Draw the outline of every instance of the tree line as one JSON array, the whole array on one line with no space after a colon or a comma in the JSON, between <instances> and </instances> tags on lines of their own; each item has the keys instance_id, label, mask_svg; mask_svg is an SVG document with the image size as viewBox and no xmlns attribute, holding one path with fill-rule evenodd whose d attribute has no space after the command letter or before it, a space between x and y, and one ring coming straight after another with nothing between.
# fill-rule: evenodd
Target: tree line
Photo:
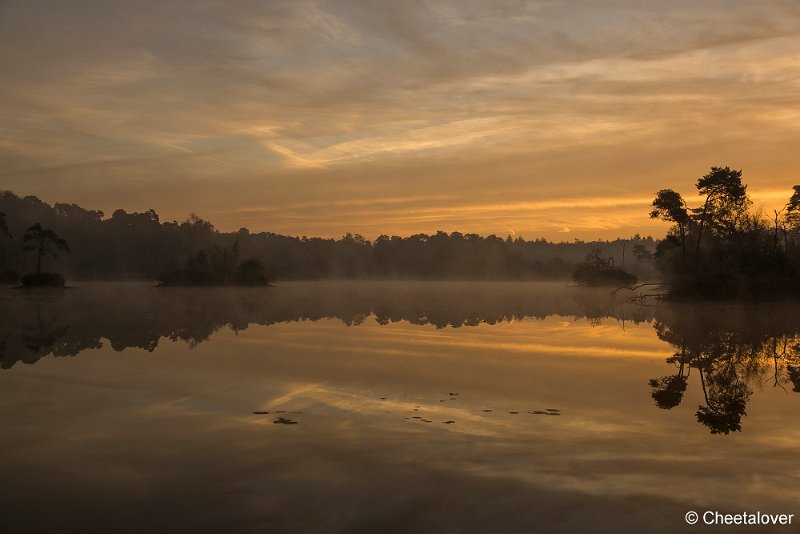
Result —
<instances>
[{"instance_id":1,"label":"tree line","mask_svg":"<svg viewBox=\"0 0 800 534\"><path fill-rule=\"evenodd\" d=\"M245 228L232 232L221 232L210 222L192 213L185 221L162 221L154 210L129 213L120 209L107 218L103 212L65 203L48 204L33 196L20 197L9 191L0 192L0 222L0 270L9 276L36 270L36 255L23 250L22 236L35 224L53 231L69 245L70 253L47 259L49 269L79 279L158 278L169 272L191 277L199 266L216 264L227 265L231 255L262 262L270 279L429 279L566 279L580 262L593 250L620 265L639 271L651 269L649 252L655 250L656 243L651 236L609 241L554 243L544 239L526 240L520 237L440 232L403 237L382 235L372 242L357 234L348 234L338 239L287 236L270 232L251 232Z\"/></svg>"},{"instance_id":2,"label":"tree line","mask_svg":"<svg viewBox=\"0 0 800 534\"><path fill-rule=\"evenodd\" d=\"M701 199L701 205L689 207L680 193L671 189L662 189L656 193L650 216L673 223L665 238L658 243L655 255L656 263L662 275L672 286L672 295L683 297L724 298L736 297L753 298L776 298L800 295L800 186L796 185L785 206L769 215L761 209L755 210L742 178L742 171L724 167L712 167L708 173L698 179L696 187Z\"/></svg>"}]
</instances>

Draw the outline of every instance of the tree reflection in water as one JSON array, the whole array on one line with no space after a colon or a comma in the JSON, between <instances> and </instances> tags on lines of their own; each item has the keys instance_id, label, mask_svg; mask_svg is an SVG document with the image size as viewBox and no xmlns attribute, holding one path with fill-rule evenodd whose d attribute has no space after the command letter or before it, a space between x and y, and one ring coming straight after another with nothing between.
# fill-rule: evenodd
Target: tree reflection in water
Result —
<instances>
[{"instance_id":1,"label":"tree reflection in water","mask_svg":"<svg viewBox=\"0 0 800 534\"><path fill-rule=\"evenodd\" d=\"M641 307L620 305L609 300L607 292L565 287L559 284L451 283L384 283L345 282L296 284L271 288L162 288L125 284L96 285L67 291L14 294L8 305L0 307L0 341L8 337L5 348L0 342L0 366L8 369L18 362L33 363L45 356L74 356L86 349L101 347L104 338L117 352L135 346L152 352L162 340L185 341L192 347L204 342L220 329L245 330L250 324L265 325L288 322L338 319L348 326L357 326L371 317L381 325L404 321L418 325L433 325L437 328L455 328L535 318L542 319L552 315L583 317L598 322L607 317L616 317L638 322L649 320L651 312Z\"/></svg>"},{"instance_id":2,"label":"tree reflection in water","mask_svg":"<svg viewBox=\"0 0 800 534\"><path fill-rule=\"evenodd\" d=\"M800 391L800 331L796 306L785 304L761 304L749 306L734 305L666 306L658 312L654 324L658 337L674 346L678 350L666 361L677 367L677 373L651 379L652 397L658 407L669 410L680 404L693 371L697 374L705 405L697 406L696 419L714 434L726 434L741 430L748 401L754 390L767 384L787 390L786 386L791 385L794 392Z\"/></svg>"},{"instance_id":3,"label":"tree reflection in water","mask_svg":"<svg viewBox=\"0 0 800 534\"><path fill-rule=\"evenodd\" d=\"M193 347L208 340L219 329L245 330L251 324L268 325L277 323L334 318L354 327L371 318L383 326L400 320L419 325L456 328L552 316L587 319L594 326L606 319L652 323L658 338L672 345L676 352L666 361L675 367L675 372L648 380L655 405L666 411L680 405L691 383L702 390L704 402L696 411L696 419L715 435L740 431L752 391L765 385L800 392L800 308L791 304L731 305L662 304L658 306L639 306L610 298L607 291L567 288L556 284L446 283L310 283L274 288L243 289L233 288L157 288L120 284L94 286L63 292L10 295L0 309L0 366L6 370L18 363L31 364L46 356L63 357L102 347L105 339L115 351L136 346L152 353L162 340L183 341Z\"/></svg>"}]
</instances>

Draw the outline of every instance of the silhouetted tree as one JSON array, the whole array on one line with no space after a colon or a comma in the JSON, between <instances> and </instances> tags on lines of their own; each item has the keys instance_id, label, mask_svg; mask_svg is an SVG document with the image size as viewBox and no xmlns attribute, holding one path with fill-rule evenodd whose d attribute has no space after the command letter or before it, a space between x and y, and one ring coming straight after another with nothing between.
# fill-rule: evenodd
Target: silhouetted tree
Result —
<instances>
[{"instance_id":1,"label":"silhouetted tree","mask_svg":"<svg viewBox=\"0 0 800 534\"><path fill-rule=\"evenodd\" d=\"M672 288L672 294L686 297L723 298L740 297L757 299L790 295L800 296L800 249L796 246L800 225L800 186L796 187L794 193L784 209L775 212L772 221L761 210L751 211L752 203L748 197L746 185L742 183L742 172L728 167L712 167L711 171L697 181L697 190L704 198L702 206L688 209L679 194L671 190L660 190L654 202L650 216L674 222L665 239L658 243L655 255L656 265ZM693 254L687 254L688 242L694 243ZM784 246L779 247L779 235L783 230ZM682 259L678 261L677 250L680 246ZM687 260L691 260L693 269L687 269Z\"/></svg>"},{"instance_id":2,"label":"silhouetted tree","mask_svg":"<svg viewBox=\"0 0 800 534\"><path fill-rule=\"evenodd\" d=\"M625 285L633 283L637 280L636 276L621 269L613 267L613 258L603 258L598 248L594 249L587 255L582 263L578 265L572 276L575 283L593 286L610 285Z\"/></svg>"},{"instance_id":3,"label":"silhouetted tree","mask_svg":"<svg viewBox=\"0 0 800 534\"><path fill-rule=\"evenodd\" d=\"M256 259L248 259L239 264L236 271L235 282L238 285L246 285L255 286L264 285L269 283L269 276L266 268L260 260Z\"/></svg>"},{"instance_id":4,"label":"silhouetted tree","mask_svg":"<svg viewBox=\"0 0 800 534\"><path fill-rule=\"evenodd\" d=\"M785 207L785 214L784 218L789 228L793 230L797 230L800 229L800 185L793 185L793 193L790 198Z\"/></svg>"},{"instance_id":5,"label":"silhouetted tree","mask_svg":"<svg viewBox=\"0 0 800 534\"><path fill-rule=\"evenodd\" d=\"M633 254L637 261L637 269L641 262L648 262L652 261L652 255L643 244L636 244L633 248Z\"/></svg>"},{"instance_id":6,"label":"silhouetted tree","mask_svg":"<svg viewBox=\"0 0 800 534\"><path fill-rule=\"evenodd\" d=\"M36 251L37 257L37 276L41 275L42 258L47 254L57 257L59 249L67 252L71 251L70 250L65 240L57 235L52 229L44 228L37 222L27 230L22 239L25 244L23 249L27 251Z\"/></svg>"},{"instance_id":7,"label":"silhouetted tree","mask_svg":"<svg viewBox=\"0 0 800 534\"><path fill-rule=\"evenodd\" d=\"M16 271L8 269L8 262L9 248L4 242L0 247L0 283L15 281L20 277ZM0 241L4 241L3 237L11 240L12 236L7 225L5 213L0 212Z\"/></svg>"},{"instance_id":8,"label":"silhouetted tree","mask_svg":"<svg viewBox=\"0 0 800 534\"><path fill-rule=\"evenodd\" d=\"M684 269L686 265L686 228L690 221L689 214L684 201L680 194L673 190L669 189L664 189L656 192L656 197L652 203L653 209L650 213L650 218L659 218L666 221L676 223L678 229L682 252L683 263Z\"/></svg>"},{"instance_id":9,"label":"silhouetted tree","mask_svg":"<svg viewBox=\"0 0 800 534\"><path fill-rule=\"evenodd\" d=\"M6 214L2 212L0 212L0 236L4 236L10 238L11 238L11 235L8 229L7 223L5 218Z\"/></svg>"},{"instance_id":10,"label":"silhouetted tree","mask_svg":"<svg viewBox=\"0 0 800 534\"><path fill-rule=\"evenodd\" d=\"M735 225L739 216L746 210L749 204L746 191L746 186L741 183L742 170L733 170L728 167L712 167L710 172L699 179L696 186L700 195L705 197L703 207L693 210L695 219L699 221L695 254L698 258L705 227L715 224L722 225L730 232Z\"/></svg>"},{"instance_id":11,"label":"silhouetted tree","mask_svg":"<svg viewBox=\"0 0 800 534\"><path fill-rule=\"evenodd\" d=\"M203 286L224 285L267 285L269 281L266 268L260 260L254 259L239 262L239 239L238 236L230 248L215 247L211 252L201 251L189 255L183 268L162 274L159 278L162 285L199 285Z\"/></svg>"}]
</instances>

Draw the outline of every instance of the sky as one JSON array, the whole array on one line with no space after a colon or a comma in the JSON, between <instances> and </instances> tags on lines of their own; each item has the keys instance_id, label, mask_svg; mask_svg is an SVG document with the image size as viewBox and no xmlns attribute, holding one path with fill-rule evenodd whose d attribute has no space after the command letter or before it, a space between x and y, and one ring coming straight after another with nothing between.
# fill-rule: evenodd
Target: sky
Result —
<instances>
[{"instance_id":1,"label":"sky","mask_svg":"<svg viewBox=\"0 0 800 534\"><path fill-rule=\"evenodd\" d=\"M647 217L655 191L673 187L694 203L694 183L714 165L741 169L755 203L768 211L785 204L800 174L800 4L795 0L532 1L500 0L308 1L304 0L0 0L0 189L107 212L156 210L164 220L183 220L193 211L225 231L244 228L295 235L338 237L349 231L370 238L445 230L564 241L664 234L667 225Z\"/></svg>"}]
</instances>

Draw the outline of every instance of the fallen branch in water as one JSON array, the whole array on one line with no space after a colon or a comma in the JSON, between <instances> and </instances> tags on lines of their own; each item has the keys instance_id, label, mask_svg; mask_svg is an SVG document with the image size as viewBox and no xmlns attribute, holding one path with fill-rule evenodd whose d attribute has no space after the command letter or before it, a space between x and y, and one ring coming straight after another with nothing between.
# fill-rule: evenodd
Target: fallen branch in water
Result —
<instances>
[{"instance_id":1,"label":"fallen branch in water","mask_svg":"<svg viewBox=\"0 0 800 534\"><path fill-rule=\"evenodd\" d=\"M669 293L665 293L661 294L641 294L634 296L624 298L626 302L639 304L640 305L646 305L645 302L649 299L663 299L669 297Z\"/></svg>"},{"instance_id":2,"label":"fallen branch in water","mask_svg":"<svg viewBox=\"0 0 800 534\"><path fill-rule=\"evenodd\" d=\"M615 296L618 291L624 289L631 290L629 291L634 291L640 288L650 286L656 286L658 287L671 285L672 284L660 282L662 283L646 283L637 285L632 287L622 286L616 289L611 292L611 296Z\"/></svg>"}]
</instances>

